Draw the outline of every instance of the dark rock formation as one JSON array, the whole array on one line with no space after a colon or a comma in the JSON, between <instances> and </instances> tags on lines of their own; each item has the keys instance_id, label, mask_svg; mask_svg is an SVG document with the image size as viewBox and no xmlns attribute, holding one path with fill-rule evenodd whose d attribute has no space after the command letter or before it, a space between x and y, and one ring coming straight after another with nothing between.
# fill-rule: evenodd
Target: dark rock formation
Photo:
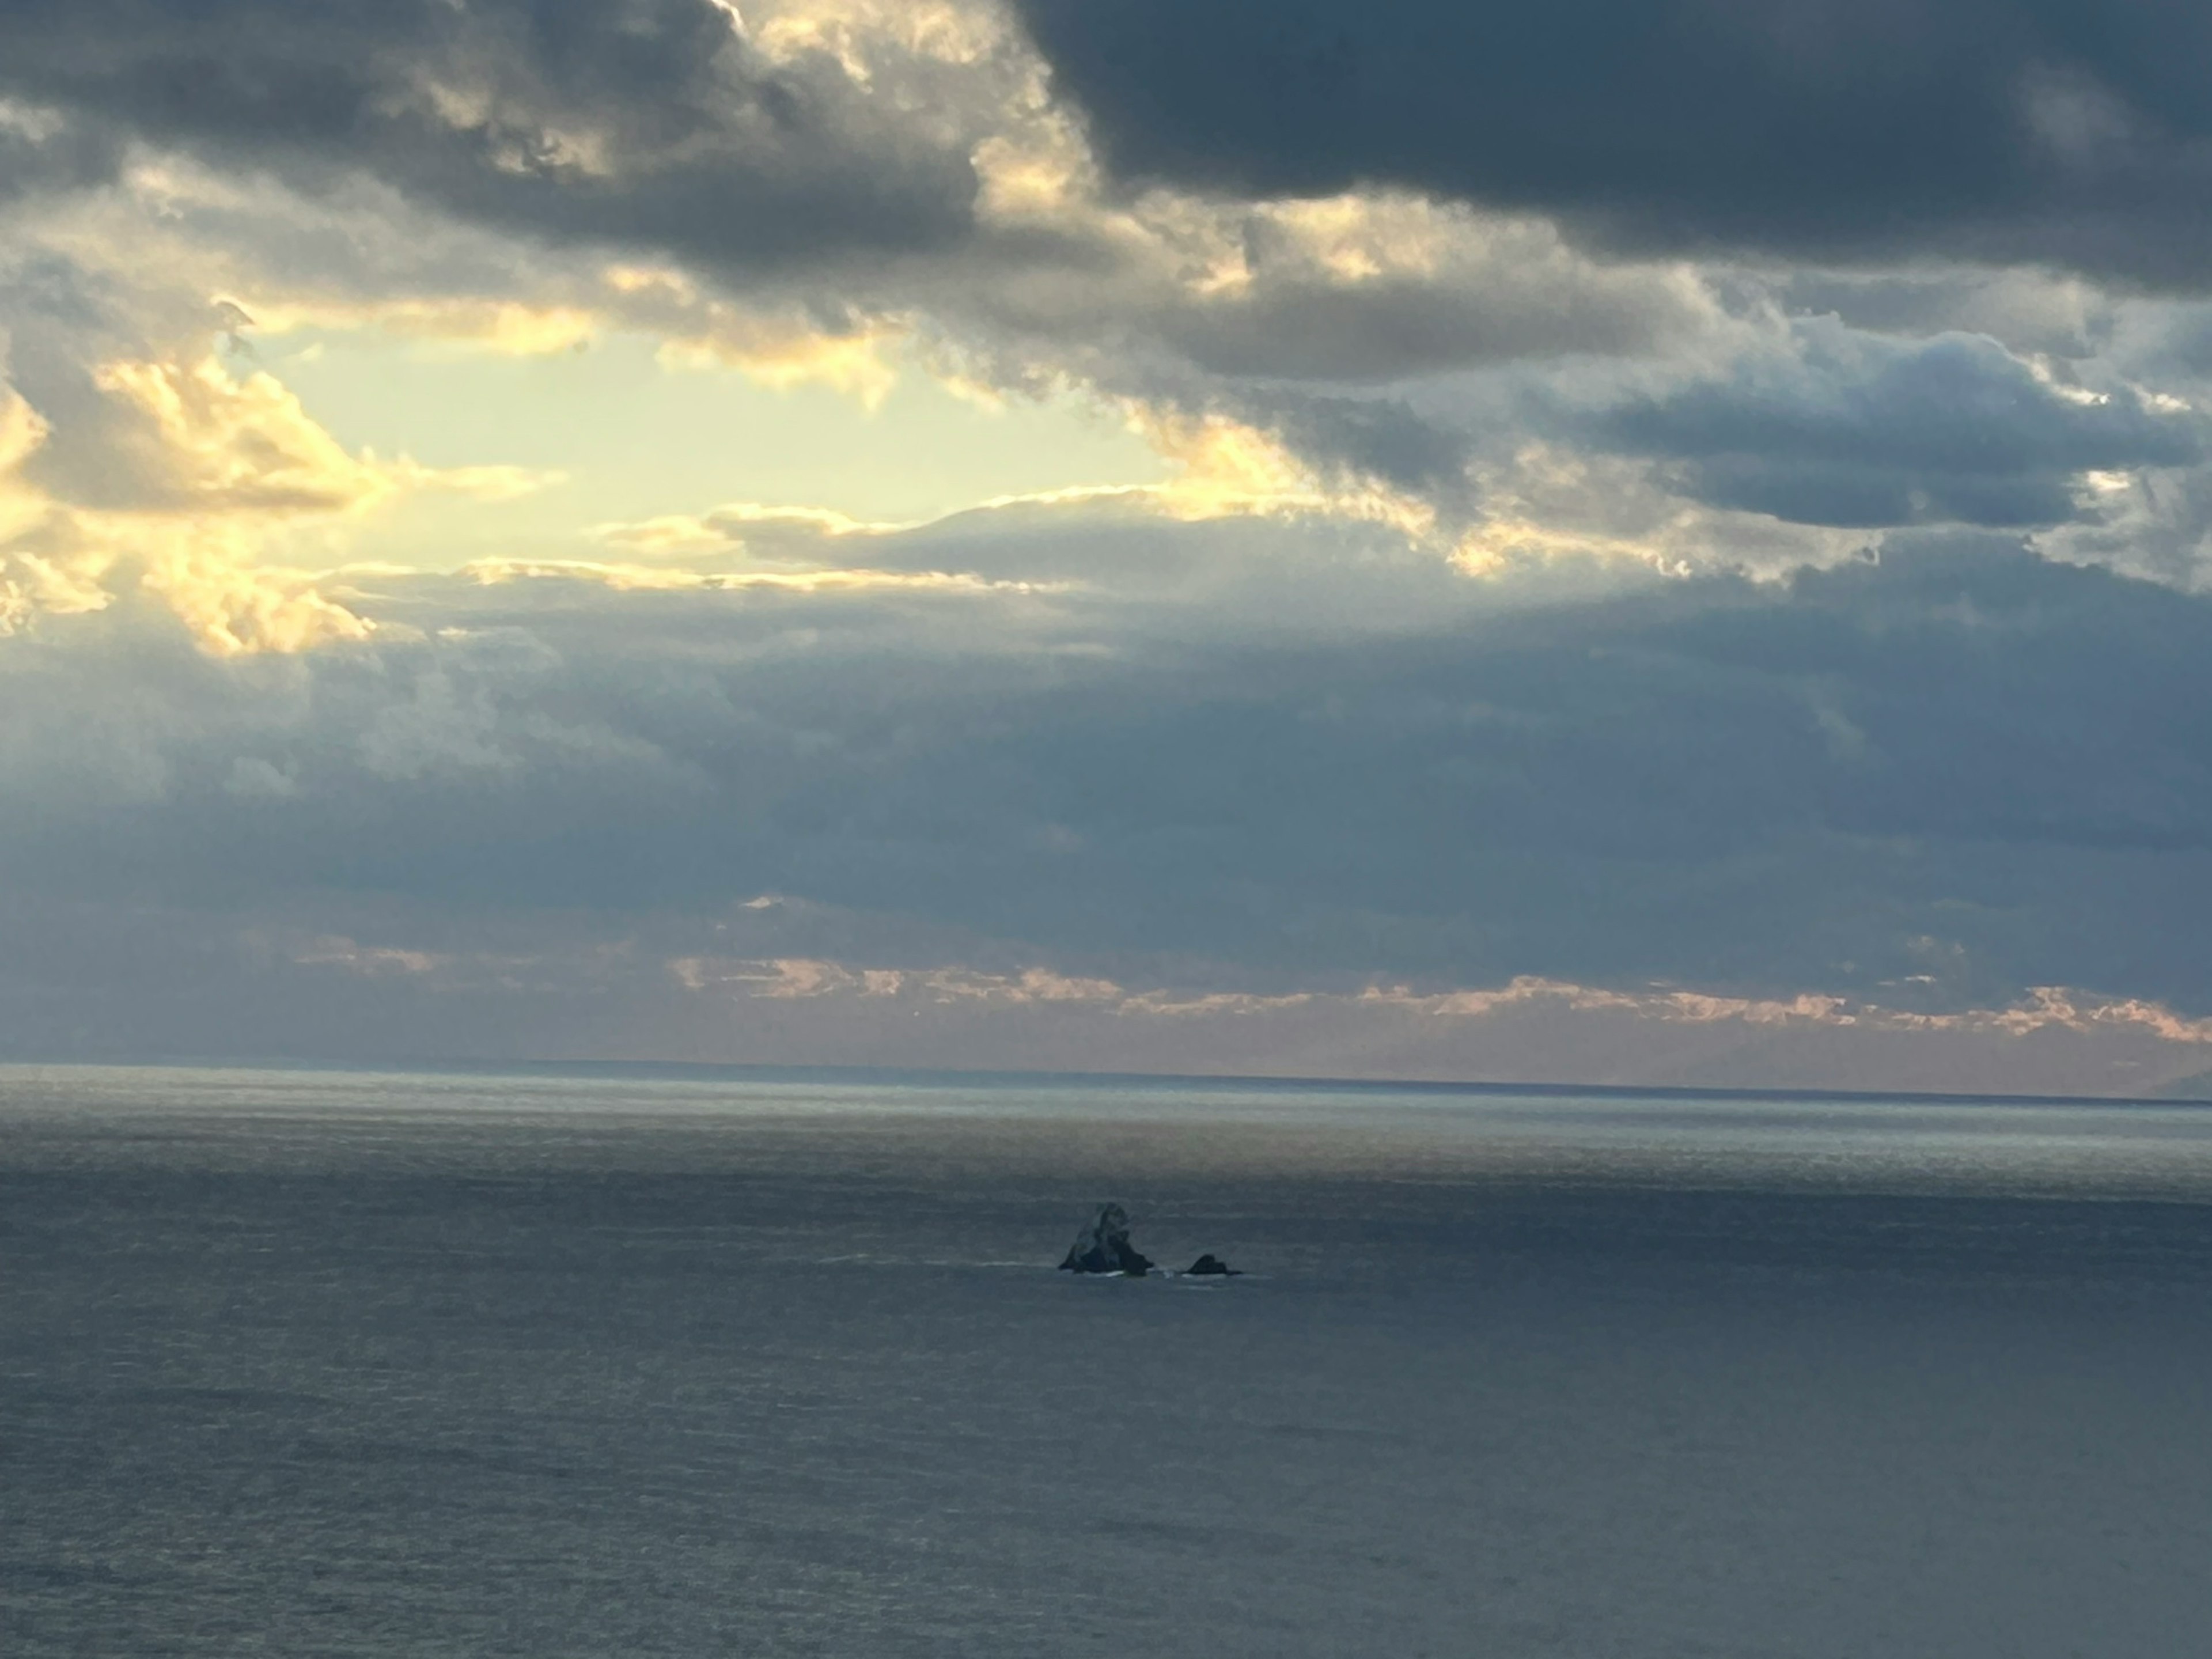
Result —
<instances>
[{"instance_id":1,"label":"dark rock formation","mask_svg":"<svg viewBox=\"0 0 2212 1659\"><path fill-rule=\"evenodd\" d=\"M1200 1256L1186 1272L1188 1276L1241 1276L1242 1270L1235 1269L1210 1252Z\"/></svg>"},{"instance_id":2,"label":"dark rock formation","mask_svg":"<svg viewBox=\"0 0 2212 1659\"><path fill-rule=\"evenodd\" d=\"M1119 1204L1108 1203L1101 1208L1095 1221L1079 1236L1059 1267L1080 1273L1103 1273L1143 1277L1155 1264L1130 1244L1128 1217Z\"/></svg>"}]
</instances>

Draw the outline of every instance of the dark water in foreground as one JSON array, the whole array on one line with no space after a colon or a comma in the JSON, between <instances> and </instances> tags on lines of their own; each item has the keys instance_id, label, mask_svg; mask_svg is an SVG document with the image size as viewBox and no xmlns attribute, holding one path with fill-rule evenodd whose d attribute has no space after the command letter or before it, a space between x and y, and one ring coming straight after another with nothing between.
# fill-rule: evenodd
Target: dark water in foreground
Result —
<instances>
[{"instance_id":1,"label":"dark water in foreground","mask_svg":"<svg viewBox=\"0 0 2212 1659\"><path fill-rule=\"evenodd\" d=\"M0 1069L0 1653L74 1655L1599 1656L2180 1656L2205 1651L2212 1617L2212 1113L2203 1109L1486 1098L1317 1091ZM1127 1203L1140 1245L1165 1260L1214 1249L1254 1273L1236 1283L1083 1282L1049 1271L1091 1203Z\"/></svg>"}]
</instances>

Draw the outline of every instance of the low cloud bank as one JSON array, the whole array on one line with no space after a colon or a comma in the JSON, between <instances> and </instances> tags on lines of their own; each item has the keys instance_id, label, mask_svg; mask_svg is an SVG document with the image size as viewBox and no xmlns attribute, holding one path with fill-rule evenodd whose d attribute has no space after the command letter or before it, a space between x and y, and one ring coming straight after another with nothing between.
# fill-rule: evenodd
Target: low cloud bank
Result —
<instances>
[{"instance_id":1,"label":"low cloud bank","mask_svg":"<svg viewBox=\"0 0 2212 1659\"><path fill-rule=\"evenodd\" d=\"M211 656L150 601L49 620L0 651L0 866L14 891L69 910L82 947L24 926L0 960L18 1031L135 1047L91 967L75 982L58 964L143 929L149 943L125 976L155 1000L250 992L256 974L405 999L428 1033L467 1005L515 1052L562 1049L588 1002L593 1053L657 1053L668 1010L714 1000L806 1025L830 1006L934 1030L939 1006L1090 1020L1084 1063L1125 1066L1154 1043L1195 1069L1281 1069L1245 1036L1261 1018L1292 1069L1498 1073L1478 1043L1411 1062L1381 1036L1527 1018L1547 1029L1729 1031L1731 1053L1776 1041L2042 1052L2062 1037L2195 1045L2212 993L2194 938L2212 923L2212 746L2204 730L2212 600L2039 557L1998 537L1891 538L1876 559L1768 584L1729 578L1493 587L1415 561L1397 576L1334 529L1146 520L1152 561L1111 582L1020 578L1063 565L1058 539L1134 533L1078 503L950 558L947 529L870 534L869 568L994 561L988 580L706 586L623 583L594 571L357 574L341 597L373 631L299 655ZM285 1026L210 1025L349 1053L363 1030L333 992ZM1362 618L1325 602L1347 574L1368 605ZM1345 1048L1283 1033L1343 1029Z\"/></svg>"}]
</instances>

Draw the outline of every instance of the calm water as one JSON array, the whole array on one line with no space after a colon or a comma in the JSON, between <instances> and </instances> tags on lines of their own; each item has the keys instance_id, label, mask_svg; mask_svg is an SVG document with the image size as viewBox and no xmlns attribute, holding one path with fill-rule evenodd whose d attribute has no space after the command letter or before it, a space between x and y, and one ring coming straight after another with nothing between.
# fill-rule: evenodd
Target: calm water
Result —
<instances>
[{"instance_id":1,"label":"calm water","mask_svg":"<svg viewBox=\"0 0 2212 1659\"><path fill-rule=\"evenodd\" d=\"M0 1650L8 1655L1048 1656L2178 1656L2204 1650L2212 1522L2212 1112L2205 1109L1549 1097L1064 1084L0 1068ZM1091 1205L1127 1204L1140 1247L1170 1262L1212 1249L1252 1272L1235 1283L1081 1281L1050 1271Z\"/></svg>"}]
</instances>

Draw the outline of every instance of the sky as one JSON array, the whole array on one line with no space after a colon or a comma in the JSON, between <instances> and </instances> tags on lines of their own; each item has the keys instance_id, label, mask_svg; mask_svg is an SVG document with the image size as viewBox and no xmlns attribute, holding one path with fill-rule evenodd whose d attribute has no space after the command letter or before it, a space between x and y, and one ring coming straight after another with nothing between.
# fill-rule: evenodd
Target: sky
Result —
<instances>
[{"instance_id":1,"label":"sky","mask_svg":"<svg viewBox=\"0 0 2212 1659\"><path fill-rule=\"evenodd\" d=\"M0 1059L672 1060L2118 1095L2205 1092L2212 1070L2212 14L2156 0L1565 0L1480 7L1411 0L0 0Z\"/></svg>"}]
</instances>

